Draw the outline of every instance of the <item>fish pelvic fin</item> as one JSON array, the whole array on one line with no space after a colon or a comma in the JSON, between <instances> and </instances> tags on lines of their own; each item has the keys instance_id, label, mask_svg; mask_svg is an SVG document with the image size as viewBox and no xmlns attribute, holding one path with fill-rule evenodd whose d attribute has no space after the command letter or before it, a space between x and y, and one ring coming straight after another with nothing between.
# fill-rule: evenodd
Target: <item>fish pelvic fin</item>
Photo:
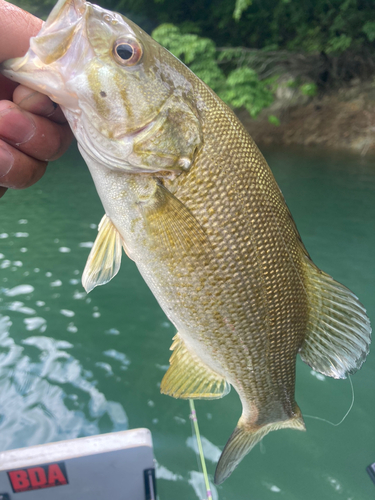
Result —
<instances>
[{"instance_id":1,"label":"fish pelvic fin","mask_svg":"<svg viewBox=\"0 0 375 500\"><path fill-rule=\"evenodd\" d=\"M319 373L335 378L346 378L346 374L356 372L364 362L368 353L371 340L371 325L365 309L354 294L347 288L316 267L309 258L305 258L308 281L307 291L309 298L310 310L306 336L300 352L301 359Z\"/></svg>"},{"instance_id":2,"label":"fish pelvic fin","mask_svg":"<svg viewBox=\"0 0 375 500\"><path fill-rule=\"evenodd\" d=\"M215 484L221 484L229 477L242 460L263 437L272 431L284 428L290 428L298 430L305 431L305 426L301 412L297 404L295 404L295 410L292 418L284 421L273 422L260 426L253 424L248 424L242 415L235 429L229 439L221 455L216 468L214 480Z\"/></svg>"},{"instance_id":3,"label":"fish pelvic fin","mask_svg":"<svg viewBox=\"0 0 375 500\"><path fill-rule=\"evenodd\" d=\"M104 215L98 227L98 234L89 255L82 277L82 284L88 294L94 288L99 285L103 285L110 281L118 272L120 268L122 255L122 240L117 230L108 216Z\"/></svg>"},{"instance_id":4,"label":"fish pelvic fin","mask_svg":"<svg viewBox=\"0 0 375 500\"><path fill-rule=\"evenodd\" d=\"M189 351L178 332L174 337L171 349L173 353L170 359L170 366L162 380L160 389L163 394L169 395L175 398L188 399L217 399L222 397L229 393L230 389L230 385L225 379L221 377L209 368L193 353Z\"/></svg>"}]
</instances>

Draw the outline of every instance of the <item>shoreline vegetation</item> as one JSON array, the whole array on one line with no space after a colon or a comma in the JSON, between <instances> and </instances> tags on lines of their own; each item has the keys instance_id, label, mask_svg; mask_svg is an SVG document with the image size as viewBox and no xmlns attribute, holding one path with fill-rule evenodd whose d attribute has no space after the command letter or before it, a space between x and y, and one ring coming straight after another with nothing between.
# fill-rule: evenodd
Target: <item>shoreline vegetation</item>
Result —
<instances>
[{"instance_id":1,"label":"shoreline vegetation","mask_svg":"<svg viewBox=\"0 0 375 500\"><path fill-rule=\"evenodd\" d=\"M269 145L288 146L293 145L324 148L330 150L349 151L364 156L375 155L375 78L364 82L357 80L348 85L324 92L307 100L299 99L291 92L284 92L280 97L276 98L272 106L261 111L258 117L254 119L244 110L237 110L236 113L256 143L260 147ZM275 125L269 121L269 114L278 118L279 126Z\"/></svg>"},{"instance_id":2,"label":"shoreline vegetation","mask_svg":"<svg viewBox=\"0 0 375 500\"><path fill-rule=\"evenodd\" d=\"M210 86L238 115L258 144L306 145L353 151L362 155L375 154L375 17L374 0L129 0L91 0L103 7L120 12L130 18L186 64L193 72ZM11 0L18 6L42 18L46 17L55 4L56 0Z\"/></svg>"}]
</instances>

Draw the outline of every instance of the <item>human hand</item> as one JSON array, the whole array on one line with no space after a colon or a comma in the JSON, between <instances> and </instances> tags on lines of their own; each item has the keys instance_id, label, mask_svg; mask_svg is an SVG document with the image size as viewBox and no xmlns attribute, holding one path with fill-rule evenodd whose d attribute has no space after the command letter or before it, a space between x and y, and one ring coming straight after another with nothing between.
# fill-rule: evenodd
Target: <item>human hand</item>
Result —
<instances>
[{"instance_id":1,"label":"human hand","mask_svg":"<svg viewBox=\"0 0 375 500\"><path fill-rule=\"evenodd\" d=\"M40 179L44 173L48 162L61 156L67 150L72 138L72 133L60 108L46 96L24 86L18 85L0 74L0 199L4 194L7 188L22 189L32 185ZM29 47L29 39L38 33L42 24L41 20L11 4L7 2L0 0L0 63L7 59L24 55Z\"/></svg>"}]
</instances>

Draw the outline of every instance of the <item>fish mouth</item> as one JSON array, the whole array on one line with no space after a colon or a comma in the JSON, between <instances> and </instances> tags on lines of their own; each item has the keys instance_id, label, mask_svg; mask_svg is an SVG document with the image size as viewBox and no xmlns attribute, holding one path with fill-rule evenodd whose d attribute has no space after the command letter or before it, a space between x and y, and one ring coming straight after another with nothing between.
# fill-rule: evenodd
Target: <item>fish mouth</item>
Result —
<instances>
[{"instance_id":1,"label":"fish mouth","mask_svg":"<svg viewBox=\"0 0 375 500\"><path fill-rule=\"evenodd\" d=\"M76 55L80 55L79 60L90 57L90 45L87 41L86 30L82 28L85 23L90 4L84 0L59 0L51 12L38 34L30 39L30 47L25 56L9 60L0 65L0 72L10 79L48 95L55 102L68 108L73 109L77 107L78 100L76 94L68 88L67 83L72 74L77 63Z\"/></svg>"}]
</instances>

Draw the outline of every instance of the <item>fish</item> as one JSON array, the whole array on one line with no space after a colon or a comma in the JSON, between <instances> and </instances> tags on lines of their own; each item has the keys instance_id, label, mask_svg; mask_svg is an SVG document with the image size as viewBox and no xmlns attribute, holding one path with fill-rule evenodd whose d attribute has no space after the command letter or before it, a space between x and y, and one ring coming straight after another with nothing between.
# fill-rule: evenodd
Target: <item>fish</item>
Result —
<instances>
[{"instance_id":1,"label":"fish","mask_svg":"<svg viewBox=\"0 0 375 500\"><path fill-rule=\"evenodd\" d=\"M296 354L317 372L339 379L359 369L369 351L371 328L365 309L351 291L314 265L304 245L282 194L263 156L233 111L188 68L129 19L83 0L59 0L38 35L30 39L30 48L24 57L7 61L0 68L5 76L43 93L60 105L76 137L79 149L90 171L105 212L83 273L82 282L87 292L110 281L119 271L123 250L135 264L177 332L172 341L170 363L161 383L161 393L183 399L214 399L224 397L233 386L242 403L242 414L220 457L215 474L215 484L227 479L245 456L270 431L285 428L305 430L303 415L295 400Z\"/></svg>"}]
</instances>

